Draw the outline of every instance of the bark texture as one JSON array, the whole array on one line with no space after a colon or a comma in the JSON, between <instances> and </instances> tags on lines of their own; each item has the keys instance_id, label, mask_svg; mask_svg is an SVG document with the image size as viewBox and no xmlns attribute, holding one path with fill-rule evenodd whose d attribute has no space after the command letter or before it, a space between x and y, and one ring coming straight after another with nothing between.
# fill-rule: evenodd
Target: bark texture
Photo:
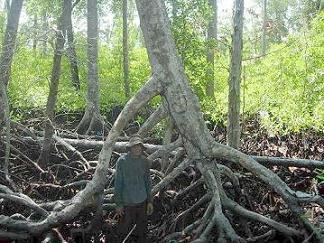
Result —
<instances>
[{"instance_id":1,"label":"bark texture","mask_svg":"<svg viewBox=\"0 0 324 243\"><path fill-rule=\"evenodd\" d=\"M99 94L98 71L98 17L97 0L88 0L87 3L87 42L88 46L87 50L88 62L88 79L89 83L88 92L87 98L88 106L93 107L97 111L99 111Z\"/></svg>"},{"instance_id":2,"label":"bark texture","mask_svg":"<svg viewBox=\"0 0 324 243\"><path fill-rule=\"evenodd\" d=\"M208 24L207 41L207 72L206 95L212 98L213 99L215 99L215 86L214 65L214 55L215 57L214 52L216 46L217 38L217 0L209 0L209 4L212 10L212 17Z\"/></svg>"},{"instance_id":3,"label":"bark texture","mask_svg":"<svg viewBox=\"0 0 324 243\"><path fill-rule=\"evenodd\" d=\"M2 46L2 51L0 63L0 76L3 83L7 86L9 81L10 74L11 68L11 64L13 56L16 41L18 26L23 0L19 0L15 1L12 1L12 3L10 6L7 22L4 40Z\"/></svg>"},{"instance_id":4,"label":"bark texture","mask_svg":"<svg viewBox=\"0 0 324 243\"><path fill-rule=\"evenodd\" d=\"M228 107L227 144L234 148L239 148L240 140L240 135L241 131L240 126L240 91L241 73L242 53L243 39L242 41L243 29L243 20L244 4L244 0L235 0L234 3L233 31L232 38L232 42L231 59L229 79L229 84Z\"/></svg>"},{"instance_id":5,"label":"bark texture","mask_svg":"<svg viewBox=\"0 0 324 243\"><path fill-rule=\"evenodd\" d=\"M70 62L71 78L72 84L75 88L77 90L81 89L80 88L80 83L78 67L78 61L76 51L75 49L74 36L72 21L72 12L73 10L72 1L68 1L68 8L67 15L68 13L67 22L67 39L68 43L67 54Z\"/></svg>"}]
</instances>

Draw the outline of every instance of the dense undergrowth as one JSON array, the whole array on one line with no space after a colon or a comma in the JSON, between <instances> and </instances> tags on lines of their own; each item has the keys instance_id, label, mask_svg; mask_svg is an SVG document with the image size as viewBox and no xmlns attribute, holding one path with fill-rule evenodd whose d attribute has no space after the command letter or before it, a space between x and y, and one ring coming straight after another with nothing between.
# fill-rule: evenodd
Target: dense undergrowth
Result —
<instances>
[{"instance_id":1,"label":"dense undergrowth","mask_svg":"<svg viewBox=\"0 0 324 243\"><path fill-rule=\"evenodd\" d=\"M255 57L248 49L250 45L246 45L243 60L241 98L242 116L243 120L250 116L258 115L262 126L270 133L284 134L288 132L297 132L309 129L316 131L324 131L324 112L323 108L324 78L324 12L314 19L310 29L290 36L282 44L273 44L265 57ZM44 110L47 98L52 61L51 54L45 55L24 46L22 38L16 52L9 89L11 109L11 118L15 120L22 120L24 115L35 110ZM227 103L228 51L221 44L215 48L216 57L215 70L216 89L215 93L216 101L209 100L204 93L205 82L204 73L206 62L203 55L189 51L204 42L192 41L192 45L188 47L182 55L187 73L194 91L199 97L204 112L207 118L215 123L226 123ZM104 115L118 105L123 106L127 101L123 90L122 57L118 43L111 46L101 45L99 53L99 72L101 111ZM86 41L79 36L77 43L78 57L81 85L80 91L76 91L71 84L68 59L64 57L60 81L58 102L56 109L58 113L71 113L84 110L86 94ZM146 50L138 45L133 44L130 53L130 70L131 92L133 95L150 75L150 70ZM177 45L182 45L185 41L177 41ZM152 101L153 108L157 101ZM202 53L204 48L199 48Z\"/></svg>"}]
</instances>

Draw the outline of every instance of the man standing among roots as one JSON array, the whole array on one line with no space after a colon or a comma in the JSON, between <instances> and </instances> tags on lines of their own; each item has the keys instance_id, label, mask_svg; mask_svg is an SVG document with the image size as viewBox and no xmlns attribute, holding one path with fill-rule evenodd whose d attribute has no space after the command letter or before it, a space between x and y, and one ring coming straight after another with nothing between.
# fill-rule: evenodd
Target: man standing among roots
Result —
<instances>
[{"instance_id":1,"label":"man standing among roots","mask_svg":"<svg viewBox=\"0 0 324 243\"><path fill-rule=\"evenodd\" d=\"M115 176L115 200L117 207L116 211L119 216L121 216L121 220L119 224L118 231L120 242L122 242L132 230L137 239L138 243L149 242L146 238L147 232L147 215L150 215L153 211L153 207L151 193L151 182L149 170L149 162L143 154L145 148L142 140L139 135L135 135L130 138L128 148L128 153L120 157L117 162L117 166Z\"/></svg>"}]
</instances>

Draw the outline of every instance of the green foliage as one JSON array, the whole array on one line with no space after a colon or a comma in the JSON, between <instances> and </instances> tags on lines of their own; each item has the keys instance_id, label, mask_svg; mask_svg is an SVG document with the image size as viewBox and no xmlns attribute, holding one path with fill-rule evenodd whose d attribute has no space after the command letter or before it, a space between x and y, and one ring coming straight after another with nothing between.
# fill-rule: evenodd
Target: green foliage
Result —
<instances>
[{"instance_id":1,"label":"green foliage","mask_svg":"<svg viewBox=\"0 0 324 243\"><path fill-rule=\"evenodd\" d=\"M269 54L264 57L254 59L250 57L255 51L255 45L245 38L244 45L243 68L241 88L242 94L241 106L245 116L258 114L263 127L270 132L282 132L297 131L310 128L320 131L324 130L324 114L323 105L324 83L324 65L323 61L324 53L324 13L320 13L311 23L309 28L297 34L291 34L285 42L271 45L268 50ZM206 68L206 46L205 35L210 12L207 1L189 0L185 1L167 1L172 22L172 28L179 54L182 58L190 83L201 102L201 106L206 118L218 123L226 123L228 86L228 69L229 63L228 40L224 39L220 40L215 47L215 93L216 101L211 100L205 96ZM52 67L53 53L49 55L42 55L38 49L34 52L30 47L20 44L15 54L9 91L12 114L16 119L23 118L22 112L32 110L44 110L46 104ZM99 53L99 74L101 111L106 112L116 105L122 105L127 102L123 88L122 53L122 24L120 16L116 18L112 36L108 44L101 42ZM81 86L81 91L75 91L71 83L69 61L63 57L58 100L56 108L57 112L76 111L84 111L87 86L87 74L86 37L80 31L75 36ZM130 82L131 94L135 93L149 77L151 72L146 51L141 45L138 28L131 20L130 25L130 54ZM155 106L161 101L157 98L153 100L151 106ZM20 43L28 42L28 38L20 36Z\"/></svg>"},{"instance_id":2,"label":"green foliage","mask_svg":"<svg viewBox=\"0 0 324 243\"><path fill-rule=\"evenodd\" d=\"M292 131L298 131L310 128L319 131L324 131L324 113L323 108L324 78L323 74L324 66L323 60L324 52L324 28L323 13L320 13L313 21L310 29L300 34L291 35L286 41L279 44L273 44L268 51L269 55L259 58L251 58L250 56L254 51L253 47L249 42L245 41L244 57L247 56L247 60L243 62L241 89L241 107L246 116L250 116L258 114L262 126L271 133L284 133ZM226 122L228 86L227 88L229 57L219 45L216 51L215 72L216 88L215 92L216 100L215 102L209 99L197 91L197 85L203 85L204 70L205 66L202 62L196 64L201 72L201 76L195 76L190 73L191 69L187 67L187 73L195 87L196 92L199 96L205 116L217 123L222 123Z\"/></svg>"},{"instance_id":3,"label":"green foliage","mask_svg":"<svg viewBox=\"0 0 324 243\"><path fill-rule=\"evenodd\" d=\"M13 64L12 75L12 82L10 82L9 89L10 102L13 109L27 110L43 110L46 105L53 59L52 55L45 56L28 48L21 48L18 51ZM112 49L105 46L100 47L99 64L99 74L101 109L105 111L118 104L125 104L127 100L124 95L123 84L121 56L116 48ZM86 48L85 40L79 36L78 41L78 56L79 72L81 83L81 90L77 92L71 84L70 69L70 65L68 59L64 56L62 60L62 64L59 88L58 99L56 107L57 112L70 111L82 111L85 106L87 83L87 70L86 53L83 48ZM131 91L133 94L140 88L150 75L150 69L147 58L146 49L142 48L138 48L130 52L130 69Z\"/></svg>"},{"instance_id":4,"label":"green foliage","mask_svg":"<svg viewBox=\"0 0 324 243\"><path fill-rule=\"evenodd\" d=\"M212 12L208 4L208 0L199 1L195 0L187 0L185 1L174 0L170 1L167 1L172 22L171 23L172 31L176 44L178 52L183 62L187 74L193 88L199 97L205 97L205 86L206 80L205 75L207 67L206 56L206 52L207 44L205 38L208 22L211 17Z\"/></svg>"},{"instance_id":5,"label":"green foliage","mask_svg":"<svg viewBox=\"0 0 324 243\"><path fill-rule=\"evenodd\" d=\"M45 0L41 1L33 0L28 0L30 1L26 1L26 10L27 14L36 15L40 16L41 15L45 12L49 13L48 9L49 11L50 9L50 13L57 18L60 14L60 13L62 6L62 2L64 1L56 0Z\"/></svg>"},{"instance_id":6,"label":"green foliage","mask_svg":"<svg viewBox=\"0 0 324 243\"><path fill-rule=\"evenodd\" d=\"M14 56L14 61L12 67L11 81L9 84L9 92L10 102L13 107L27 110L33 108L38 109L42 107L46 104L48 90L49 76L51 68L51 60L35 53L26 48L21 47L19 50L19 55Z\"/></svg>"},{"instance_id":7,"label":"green foliage","mask_svg":"<svg viewBox=\"0 0 324 243\"><path fill-rule=\"evenodd\" d=\"M127 102L124 92L122 70L122 58L121 53L118 52L116 48L112 50L104 46L101 50L100 60L99 64L100 70L100 76L101 102L102 107L107 107L107 109L115 105L120 104L124 104ZM142 48L138 48L131 52L130 53L130 76L129 74L131 94L133 94L140 88L150 75L150 69L147 58L146 49Z\"/></svg>"},{"instance_id":8,"label":"green foliage","mask_svg":"<svg viewBox=\"0 0 324 243\"><path fill-rule=\"evenodd\" d=\"M317 169L315 170L316 176L316 178L318 182L320 182L324 181L324 170L322 169Z\"/></svg>"},{"instance_id":9,"label":"green foliage","mask_svg":"<svg viewBox=\"0 0 324 243\"><path fill-rule=\"evenodd\" d=\"M251 114L257 111L261 114L261 118L267 128L275 129L277 131L297 131L311 127L317 130L323 130L324 119L323 108L323 104L324 80L323 76L324 64L322 60L324 53L324 36L323 13L314 22L313 28L304 35L290 37L286 43L274 45L270 48L269 53L266 57L260 60L253 60L245 63L246 71L246 89L245 102L246 112Z\"/></svg>"}]
</instances>

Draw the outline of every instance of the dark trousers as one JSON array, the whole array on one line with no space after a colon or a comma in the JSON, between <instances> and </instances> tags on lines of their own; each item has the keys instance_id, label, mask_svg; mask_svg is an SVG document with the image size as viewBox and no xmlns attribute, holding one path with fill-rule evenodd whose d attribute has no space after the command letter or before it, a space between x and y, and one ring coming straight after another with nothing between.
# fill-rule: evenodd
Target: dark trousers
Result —
<instances>
[{"instance_id":1,"label":"dark trousers","mask_svg":"<svg viewBox=\"0 0 324 243\"><path fill-rule=\"evenodd\" d=\"M124 214L118 226L118 229L119 239L121 243L136 224L136 226L132 233L133 237L134 235L137 243L145 243L147 242L146 237L148 229L147 228L147 226L146 202L130 206L124 206Z\"/></svg>"}]
</instances>

